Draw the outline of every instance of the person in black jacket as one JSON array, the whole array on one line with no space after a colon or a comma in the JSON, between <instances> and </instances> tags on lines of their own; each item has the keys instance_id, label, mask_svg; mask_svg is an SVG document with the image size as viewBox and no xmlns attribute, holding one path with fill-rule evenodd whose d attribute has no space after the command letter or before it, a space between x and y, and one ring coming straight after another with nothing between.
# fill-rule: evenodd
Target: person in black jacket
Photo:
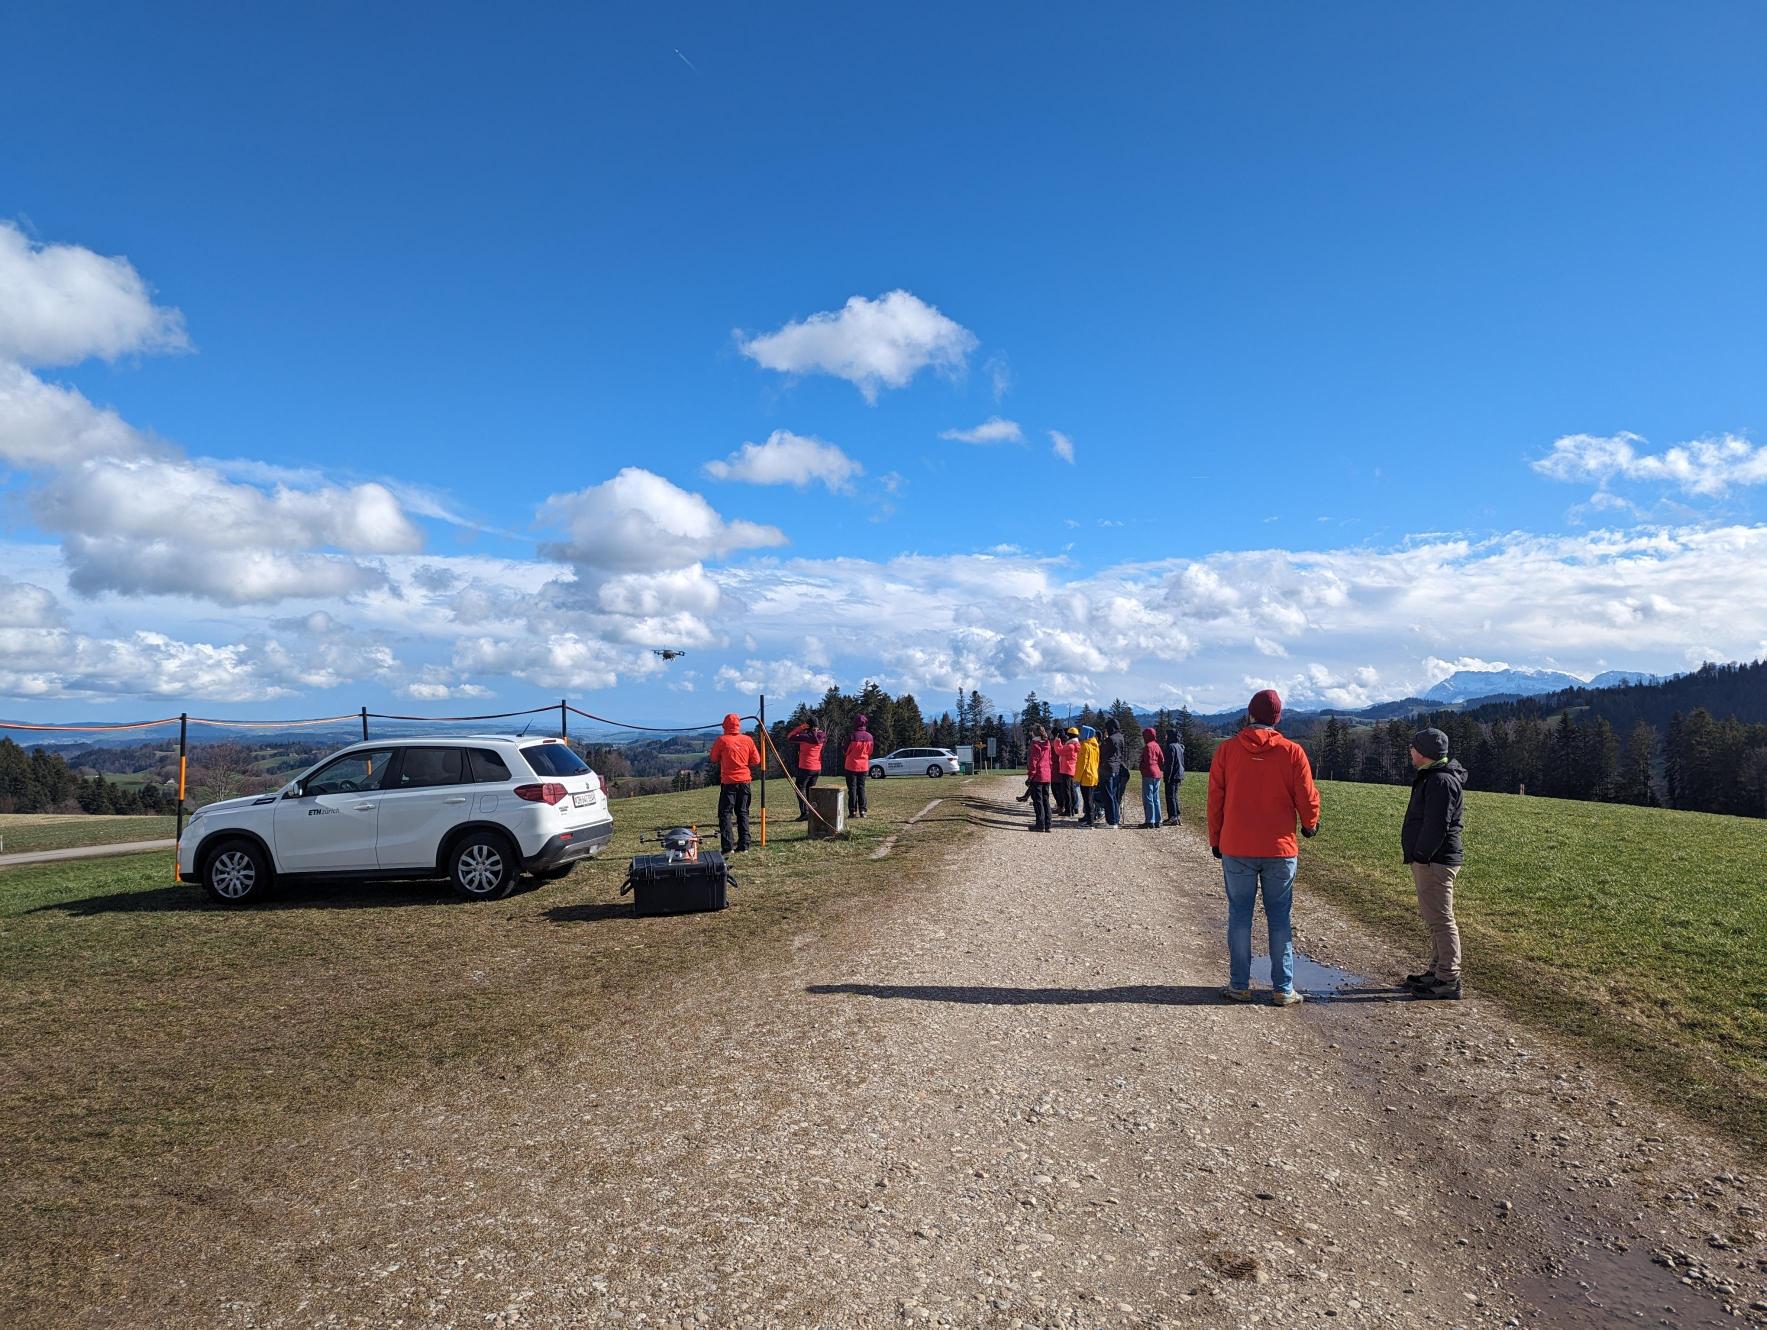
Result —
<instances>
[{"instance_id":1,"label":"person in black jacket","mask_svg":"<svg viewBox=\"0 0 1767 1330\"><path fill-rule=\"evenodd\" d=\"M1453 890L1462 862L1463 789L1467 774L1459 762L1448 759L1449 741L1445 733L1432 727L1415 734L1410 750L1414 779L1401 833L1403 860L1411 869L1421 918L1431 934L1431 962L1421 973L1406 976L1406 983L1417 997L1456 1000L1462 997L1461 944L1454 912Z\"/></svg>"},{"instance_id":2,"label":"person in black jacket","mask_svg":"<svg viewBox=\"0 0 1767 1330\"><path fill-rule=\"evenodd\" d=\"M1121 800L1128 778L1125 743L1119 723L1114 717L1106 720L1103 734L1100 739L1099 789L1103 799L1103 809L1106 825L1114 831L1121 828Z\"/></svg>"},{"instance_id":3,"label":"person in black jacket","mask_svg":"<svg viewBox=\"0 0 1767 1330\"><path fill-rule=\"evenodd\" d=\"M1181 820L1180 786L1185 774L1184 760L1185 752L1178 730L1174 727L1167 729L1164 746L1165 790L1166 819L1163 825L1178 826Z\"/></svg>"}]
</instances>

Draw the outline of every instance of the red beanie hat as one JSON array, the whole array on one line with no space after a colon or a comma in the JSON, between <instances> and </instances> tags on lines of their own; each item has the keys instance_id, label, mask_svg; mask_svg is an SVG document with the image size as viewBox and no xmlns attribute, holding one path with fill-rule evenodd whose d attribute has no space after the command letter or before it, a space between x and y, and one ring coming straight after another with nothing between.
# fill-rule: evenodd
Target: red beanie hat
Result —
<instances>
[{"instance_id":1,"label":"red beanie hat","mask_svg":"<svg viewBox=\"0 0 1767 1330\"><path fill-rule=\"evenodd\" d=\"M1254 723L1273 726L1280 722L1282 710L1282 702L1278 693L1273 689L1264 689L1255 694L1249 703L1248 712Z\"/></svg>"}]
</instances>

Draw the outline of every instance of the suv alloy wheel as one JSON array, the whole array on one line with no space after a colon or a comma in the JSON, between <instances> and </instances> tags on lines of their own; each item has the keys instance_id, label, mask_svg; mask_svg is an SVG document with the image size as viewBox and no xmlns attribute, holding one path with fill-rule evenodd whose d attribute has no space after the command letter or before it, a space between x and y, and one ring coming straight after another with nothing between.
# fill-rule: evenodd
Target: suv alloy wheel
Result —
<instances>
[{"instance_id":1,"label":"suv alloy wheel","mask_svg":"<svg viewBox=\"0 0 1767 1330\"><path fill-rule=\"evenodd\" d=\"M448 857L449 877L457 893L465 900L497 900L507 896L516 884L520 867L513 847L505 837L490 831L476 831L461 838L453 847Z\"/></svg>"},{"instance_id":2,"label":"suv alloy wheel","mask_svg":"<svg viewBox=\"0 0 1767 1330\"><path fill-rule=\"evenodd\" d=\"M207 855L201 876L203 885L212 899L225 906L240 906L260 900L267 894L270 875L269 866L263 853L253 842L243 839L231 839L221 843Z\"/></svg>"}]
</instances>

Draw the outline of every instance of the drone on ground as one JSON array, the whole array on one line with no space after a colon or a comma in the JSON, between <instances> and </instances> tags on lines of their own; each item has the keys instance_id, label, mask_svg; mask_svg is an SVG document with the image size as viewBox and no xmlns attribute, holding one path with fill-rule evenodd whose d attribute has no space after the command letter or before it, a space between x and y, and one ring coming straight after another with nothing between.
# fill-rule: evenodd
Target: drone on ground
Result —
<instances>
[{"instance_id":1,"label":"drone on ground","mask_svg":"<svg viewBox=\"0 0 1767 1330\"><path fill-rule=\"evenodd\" d=\"M684 650L669 648L663 649L653 649L653 653L666 662L679 658L687 654Z\"/></svg>"}]
</instances>

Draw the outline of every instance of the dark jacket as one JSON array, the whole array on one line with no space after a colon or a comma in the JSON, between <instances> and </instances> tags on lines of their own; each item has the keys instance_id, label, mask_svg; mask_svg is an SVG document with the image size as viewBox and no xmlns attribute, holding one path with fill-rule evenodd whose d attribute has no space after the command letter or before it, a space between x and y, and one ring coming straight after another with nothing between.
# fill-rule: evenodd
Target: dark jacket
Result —
<instances>
[{"instance_id":1,"label":"dark jacket","mask_svg":"<svg viewBox=\"0 0 1767 1330\"><path fill-rule=\"evenodd\" d=\"M1445 763L1425 768L1415 774L1401 835L1404 862L1459 866L1463 863L1462 826L1463 788L1467 773L1458 761L1450 760Z\"/></svg>"},{"instance_id":2,"label":"dark jacket","mask_svg":"<svg viewBox=\"0 0 1767 1330\"><path fill-rule=\"evenodd\" d=\"M1125 743L1118 724L1114 719L1106 722L1105 734L1100 738L1100 776L1114 776L1126 769L1126 756Z\"/></svg>"},{"instance_id":3,"label":"dark jacket","mask_svg":"<svg viewBox=\"0 0 1767 1330\"><path fill-rule=\"evenodd\" d=\"M1166 780L1174 782L1182 782L1185 774L1183 743L1174 736L1164 744L1164 761Z\"/></svg>"}]
</instances>

